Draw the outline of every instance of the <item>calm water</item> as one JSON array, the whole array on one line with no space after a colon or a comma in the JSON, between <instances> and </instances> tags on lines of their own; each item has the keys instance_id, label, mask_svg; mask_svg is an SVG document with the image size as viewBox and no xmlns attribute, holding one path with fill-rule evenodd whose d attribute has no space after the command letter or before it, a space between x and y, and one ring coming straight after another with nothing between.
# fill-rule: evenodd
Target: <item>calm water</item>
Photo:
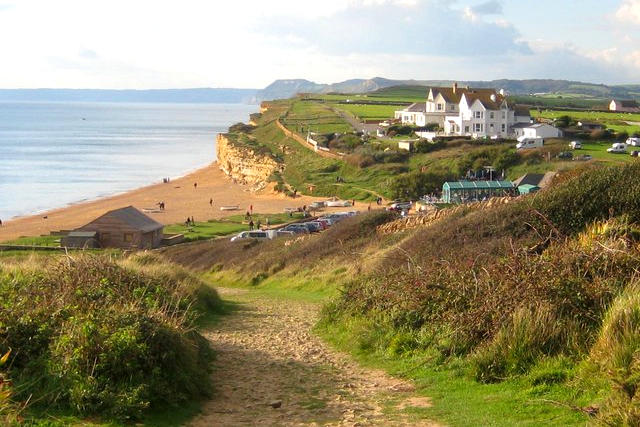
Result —
<instances>
[{"instance_id":1,"label":"calm water","mask_svg":"<svg viewBox=\"0 0 640 427\"><path fill-rule=\"evenodd\" d=\"M248 114L257 110L257 106L234 104L134 104L112 103L0 103L0 219L4 220L19 215L30 214L84 200L121 192L160 181L165 177L176 177L209 163L215 158L215 136L237 121L248 121Z\"/></svg>"}]
</instances>

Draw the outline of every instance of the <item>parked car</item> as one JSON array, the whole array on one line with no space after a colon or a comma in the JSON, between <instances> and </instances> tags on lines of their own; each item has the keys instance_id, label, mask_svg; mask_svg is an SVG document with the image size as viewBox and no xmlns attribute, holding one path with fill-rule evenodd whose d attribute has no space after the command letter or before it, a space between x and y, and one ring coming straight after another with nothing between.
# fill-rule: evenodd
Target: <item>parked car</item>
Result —
<instances>
[{"instance_id":1,"label":"parked car","mask_svg":"<svg viewBox=\"0 0 640 427\"><path fill-rule=\"evenodd\" d=\"M315 221L310 221L310 223L316 224L319 228L320 231L322 231L328 228L328 225L323 221L317 220L313 220Z\"/></svg>"},{"instance_id":2,"label":"parked car","mask_svg":"<svg viewBox=\"0 0 640 427\"><path fill-rule=\"evenodd\" d=\"M626 144L630 146L640 146L640 137L631 137L626 140Z\"/></svg>"},{"instance_id":3,"label":"parked car","mask_svg":"<svg viewBox=\"0 0 640 427\"><path fill-rule=\"evenodd\" d=\"M574 160L581 161L587 161L592 160L592 156L590 155L582 155L575 157Z\"/></svg>"},{"instance_id":4,"label":"parked car","mask_svg":"<svg viewBox=\"0 0 640 427\"><path fill-rule=\"evenodd\" d=\"M310 204L310 208L314 209L318 209L322 208L326 206L326 202L322 201L315 201Z\"/></svg>"},{"instance_id":5,"label":"parked car","mask_svg":"<svg viewBox=\"0 0 640 427\"><path fill-rule=\"evenodd\" d=\"M559 159L572 159L573 157L573 153L569 151L562 151L564 152L560 152L556 157Z\"/></svg>"},{"instance_id":6,"label":"parked car","mask_svg":"<svg viewBox=\"0 0 640 427\"><path fill-rule=\"evenodd\" d=\"M269 240L275 238L278 234L273 230L263 230L265 231L258 230L253 231L244 231L238 234L230 239L231 242L247 239L252 239Z\"/></svg>"},{"instance_id":7,"label":"parked car","mask_svg":"<svg viewBox=\"0 0 640 427\"><path fill-rule=\"evenodd\" d=\"M571 141L570 145L569 143L571 149L582 149L582 143L579 141Z\"/></svg>"},{"instance_id":8,"label":"parked car","mask_svg":"<svg viewBox=\"0 0 640 427\"><path fill-rule=\"evenodd\" d=\"M290 224L281 229L283 231L290 231L296 234L308 234L310 233L309 228L304 225L299 223L294 223L296 224Z\"/></svg>"},{"instance_id":9,"label":"parked car","mask_svg":"<svg viewBox=\"0 0 640 427\"><path fill-rule=\"evenodd\" d=\"M636 150L634 150L629 154L633 157L639 157L640 155L640 151Z\"/></svg>"},{"instance_id":10,"label":"parked car","mask_svg":"<svg viewBox=\"0 0 640 427\"><path fill-rule=\"evenodd\" d=\"M326 206L329 207L343 207L352 206L352 202L347 200L330 200L326 202Z\"/></svg>"},{"instance_id":11,"label":"parked car","mask_svg":"<svg viewBox=\"0 0 640 427\"><path fill-rule=\"evenodd\" d=\"M523 137L519 137L518 140L519 141L516 145L516 149L530 149L543 147L544 143L543 138L539 137L533 138Z\"/></svg>"},{"instance_id":12,"label":"parked car","mask_svg":"<svg viewBox=\"0 0 640 427\"><path fill-rule=\"evenodd\" d=\"M324 228L325 229L329 228L331 225L331 220L330 220L326 218L318 218L316 221L321 224Z\"/></svg>"},{"instance_id":13,"label":"parked car","mask_svg":"<svg viewBox=\"0 0 640 427\"><path fill-rule=\"evenodd\" d=\"M624 143L614 143L611 147L607 149L607 152L620 154L621 153L626 153L626 144Z\"/></svg>"},{"instance_id":14,"label":"parked car","mask_svg":"<svg viewBox=\"0 0 640 427\"><path fill-rule=\"evenodd\" d=\"M279 237L289 237L294 235L295 234L293 231L281 230L276 230L276 236Z\"/></svg>"},{"instance_id":15,"label":"parked car","mask_svg":"<svg viewBox=\"0 0 640 427\"><path fill-rule=\"evenodd\" d=\"M387 210L392 211L396 211L400 212L403 211L410 210L413 204L409 201L403 201L405 202L400 202L392 203L387 209Z\"/></svg>"},{"instance_id":16,"label":"parked car","mask_svg":"<svg viewBox=\"0 0 640 427\"><path fill-rule=\"evenodd\" d=\"M314 221L310 221L310 222L301 223L305 226L306 226L310 233L316 233L321 231L322 229L321 225L318 223Z\"/></svg>"}]
</instances>

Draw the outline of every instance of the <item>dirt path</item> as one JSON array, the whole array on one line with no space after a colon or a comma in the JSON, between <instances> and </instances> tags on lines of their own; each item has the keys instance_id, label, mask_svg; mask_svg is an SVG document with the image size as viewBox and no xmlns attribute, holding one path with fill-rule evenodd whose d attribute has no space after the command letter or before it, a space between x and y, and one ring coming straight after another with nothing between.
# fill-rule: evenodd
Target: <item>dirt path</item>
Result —
<instances>
[{"instance_id":1,"label":"dirt path","mask_svg":"<svg viewBox=\"0 0 640 427\"><path fill-rule=\"evenodd\" d=\"M347 356L331 350L310 331L318 317L318 306L310 303L278 300L235 289L218 289L224 298L239 303L239 309L206 334L217 354L212 380L216 385L216 393L213 399L204 405L203 412L190 425L197 426L279 425L394 425L413 425L432 426L436 423L414 418L419 409L431 406L428 398L416 396L412 384L392 377L381 371L362 368Z\"/></svg>"}]
</instances>

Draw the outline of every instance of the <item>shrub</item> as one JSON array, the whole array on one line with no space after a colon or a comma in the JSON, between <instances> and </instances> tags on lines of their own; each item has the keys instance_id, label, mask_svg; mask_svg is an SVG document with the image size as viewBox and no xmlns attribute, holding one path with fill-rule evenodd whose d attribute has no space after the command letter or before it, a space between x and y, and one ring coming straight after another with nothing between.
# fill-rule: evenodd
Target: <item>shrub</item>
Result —
<instances>
[{"instance_id":1,"label":"shrub","mask_svg":"<svg viewBox=\"0 0 640 427\"><path fill-rule=\"evenodd\" d=\"M118 263L104 256L83 255L58 261L48 261L43 265L19 265L0 273L0 316L3 320L0 332L0 350L15 349L16 354L12 362L11 373L17 385L17 398L25 399L32 394L36 403L75 411L80 415L98 414L119 419L137 419L147 408L173 405L208 394L210 390L209 365L212 355L205 339L193 330L195 323L203 313L220 307L220 301L214 291L179 267L169 265L155 254L143 253Z\"/></svg>"},{"instance_id":2,"label":"shrub","mask_svg":"<svg viewBox=\"0 0 640 427\"><path fill-rule=\"evenodd\" d=\"M609 396L599 415L599 421L605 425L640 425L640 407L638 403L640 396L640 361L638 357L640 353L640 286L637 281L628 286L624 293L618 297L607 312L599 335L593 347L589 359L609 381L611 387Z\"/></svg>"}]
</instances>

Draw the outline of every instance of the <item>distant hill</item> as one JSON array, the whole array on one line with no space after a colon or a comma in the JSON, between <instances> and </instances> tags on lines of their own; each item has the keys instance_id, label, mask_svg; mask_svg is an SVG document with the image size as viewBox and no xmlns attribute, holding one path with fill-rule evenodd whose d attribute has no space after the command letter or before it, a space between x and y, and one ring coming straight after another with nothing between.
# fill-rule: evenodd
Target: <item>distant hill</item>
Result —
<instances>
[{"instance_id":1,"label":"distant hill","mask_svg":"<svg viewBox=\"0 0 640 427\"><path fill-rule=\"evenodd\" d=\"M92 89L0 89L0 101L55 101L108 102L190 103L248 103L255 102L258 89L208 88L195 88L191 89L162 89L140 90L114 90Z\"/></svg>"},{"instance_id":2,"label":"distant hill","mask_svg":"<svg viewBox=\"0 0 640 427\"><path fill-rule=\"evenodd\" d=\"M472 87L504 89L513 95L521 95L549 93L581 95L586 97L599 98L611 98L640 99L640 85L626 85L612 86L574 81L545 79L533 79L521 80L501 79L488 81L456 81L460 85L467 85ZM290 97L298 93L365 93L396 86L449 86L453 84L454 80L394 80L377 77L370 79L353 79L331 84L320 84L307 80L299 79L277 80L257 93L258 100L267 100Z\"/></svg>"}]
</instances>

